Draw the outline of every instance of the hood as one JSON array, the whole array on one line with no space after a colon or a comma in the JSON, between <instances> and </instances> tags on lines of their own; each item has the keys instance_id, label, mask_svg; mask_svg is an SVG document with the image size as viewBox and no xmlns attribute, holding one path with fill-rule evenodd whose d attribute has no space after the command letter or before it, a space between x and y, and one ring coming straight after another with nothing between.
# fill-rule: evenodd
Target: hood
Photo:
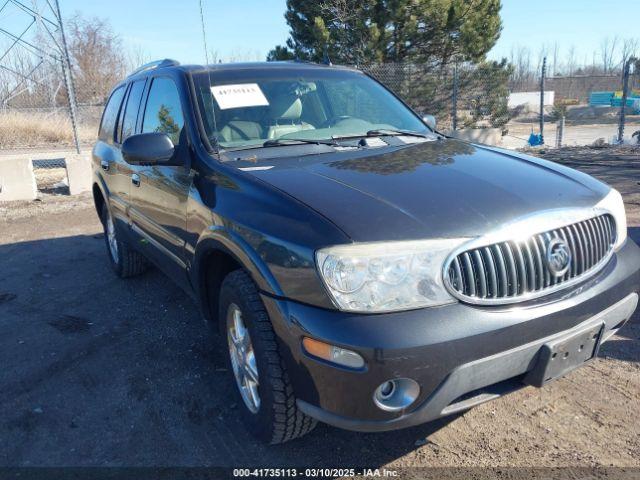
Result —
<instances>
[{"instance_id":1,"label":"hood","mask_svg":"<svg viewBox=\"0 0 640 480\"><path fill-rule=\"evenodd\" d=\"M252 164L251 173L306 204L330 220L355 241L401 240L443 237L475 237L495 229L507 222L539 211L569 207L592 207L609 191L607 186L587 175L551 162L493 148L474 145L451 139L445 139L396 148L385 148L383 152L372 149L266 160Z\"/></svg>"}]
</instances>

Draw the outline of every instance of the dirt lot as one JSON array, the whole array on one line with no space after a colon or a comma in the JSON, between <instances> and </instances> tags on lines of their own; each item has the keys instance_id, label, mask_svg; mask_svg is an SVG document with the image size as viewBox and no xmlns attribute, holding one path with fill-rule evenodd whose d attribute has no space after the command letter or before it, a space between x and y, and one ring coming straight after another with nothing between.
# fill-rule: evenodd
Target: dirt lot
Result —
<instances>
[{"instance_id":1,"label":"dirt lot","mask_svg":"<svg viewBox=\"0 0 640 480\"><path fill-rule=\"evenodd\" d=\"M458 416L402 431L379 434L363 434L343 431L321 425L307 437L282 446L267 447L254 442L236 418L237 407L220 340L207 332L192 300L154 269L136 279L120 281L110 271L99 224L89 197L46 196L39 202L0 205L0 447L0 466L14 465L79 466L209 466L238 465L391 466L640 466L640 315L636 314L629 325L601 349L600 359L543 389L527 388ZM620 151L613 157L610 151L585 150L581 153L567 150L549 153L620 188L627 203L631 236L640 242L640 157L636 151Z\"/></svg>"}]
</instances>

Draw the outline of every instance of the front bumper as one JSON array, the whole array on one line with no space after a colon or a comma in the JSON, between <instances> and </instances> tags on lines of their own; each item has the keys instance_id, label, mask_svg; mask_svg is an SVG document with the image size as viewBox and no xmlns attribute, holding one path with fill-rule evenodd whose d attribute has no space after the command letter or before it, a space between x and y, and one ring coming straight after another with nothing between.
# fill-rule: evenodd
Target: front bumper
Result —
<instances>
[{"instance_id":1,"label":"front bumper","mask_svg":"<svg viewBox=\"0 0 640 480\"><path fill-rule=\"evenodd\" d=\"M279 338L300 409L318 420L346 429L362 431L384 431L412 426L463 410L523 386L522 377L533 368L544 344L594 325L603 324L602 342L606 340L630 318L637 305L640 286L640 249L629 239L602 271L575 288L532 302L502 307L479 307L459 303L441 307L389 314L365 315L325 310L267 296L262 296ZM420 396L407 409L397 412L382 411L373 403L373 392L383 381L402 377L412 378L420 384ZM366 367L358 372L311 358L301 350L302 336L308 336L358 352L366 360Z\"/></svg>"}]
</instances>

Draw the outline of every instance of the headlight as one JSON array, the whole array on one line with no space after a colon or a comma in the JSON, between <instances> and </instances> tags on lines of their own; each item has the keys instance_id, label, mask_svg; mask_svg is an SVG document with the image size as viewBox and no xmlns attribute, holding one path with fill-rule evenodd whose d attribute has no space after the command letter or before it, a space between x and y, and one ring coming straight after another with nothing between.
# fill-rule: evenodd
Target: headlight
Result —
<instances>
[{"instance_id":1,"label":"headlight","mask_svg":"<svg viewBox=\"0 0 640 480\"><path fill-rule=\"evenodd\" d=\"M616 224L616 240L614 245L614 249L618 249L625 241L627 237L627 225L625 209L621 194L616 189L611 188L610 192L596 205L596 208L601 208L609 211L614 217Z\"/></svg>"},{"instance_id":2,"label":"headlight","mask_svg":"<svg viewBox=\"0 0 640 480\"><path fill-rule=\"evenodd\" d=\"M442 271L444 262L451 251L468 239L436 239L434 240L342 245L319 250L316 254L318 270L323 281L336 306L342 310L373 313L403 310L447 304L455 302L443 285Z\"/></svg>"}]
</instances>

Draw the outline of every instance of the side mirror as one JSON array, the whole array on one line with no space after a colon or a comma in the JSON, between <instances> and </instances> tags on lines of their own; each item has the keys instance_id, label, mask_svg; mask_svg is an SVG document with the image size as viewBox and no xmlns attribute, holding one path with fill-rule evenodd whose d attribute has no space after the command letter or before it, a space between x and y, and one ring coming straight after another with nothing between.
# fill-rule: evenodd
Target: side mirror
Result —
<instances>
[{"instance_id":1,"label":"side mirror","mask_svg":"<svg viewBox=\"0 0 640 480\"><path fill-rule=\"evenodd\" d=\"M423 122L430 128L435 131L437 122L435 116L428 114L422 117Z\"/></svg>"},{"instance_id":2,"label":"side mirror","mask_svg":"<svg viewBox=\"0 0 640 480\"><path fill-rule=\"evenodd\" d=\"M132 135L127 138L122 145L121 149L124 160L128 163L134 165L170 165L170 161L173 156L175 149L174 144L167 134L155 132Z\"/></svg>"}]
</instances>

